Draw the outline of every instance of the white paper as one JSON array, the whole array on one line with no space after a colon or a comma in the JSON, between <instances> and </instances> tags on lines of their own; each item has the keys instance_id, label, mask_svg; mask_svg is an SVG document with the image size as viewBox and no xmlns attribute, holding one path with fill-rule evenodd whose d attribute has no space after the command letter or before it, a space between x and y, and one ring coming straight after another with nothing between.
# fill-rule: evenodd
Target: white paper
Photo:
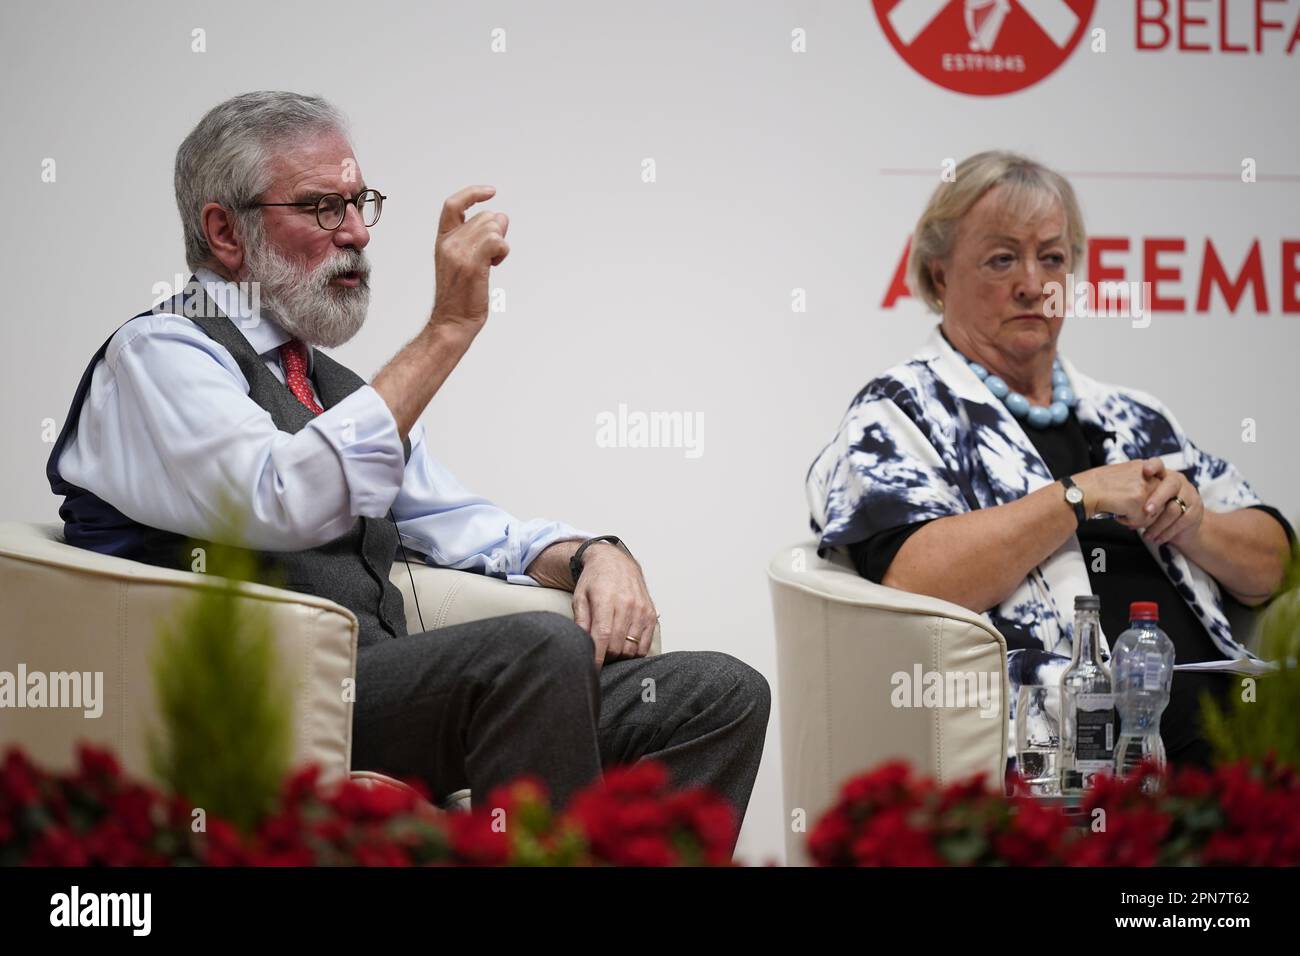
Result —
<instances>
[{"instance_id":1,"label":"white paper","mask_svg":"<svg viewBox=\"0 0 1300 956\"><path fill-rule=\"evenodd\" d=\"M1279 665L1275 662L1252 659L1228 659L1193 663L1175 664L1174 672L1207 672L1232 673L1253 676L1262 676L1277 670Z\"/></svg>"}]
</instances>

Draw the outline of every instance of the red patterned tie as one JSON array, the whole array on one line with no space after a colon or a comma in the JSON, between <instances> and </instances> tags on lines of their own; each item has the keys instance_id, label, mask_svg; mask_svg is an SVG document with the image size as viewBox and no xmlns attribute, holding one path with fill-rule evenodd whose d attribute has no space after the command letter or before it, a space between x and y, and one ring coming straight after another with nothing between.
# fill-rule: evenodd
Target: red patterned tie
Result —
<instances>
[{"instance_id":1,"label":"red patterned tie","mask_svg":"<svg viewBox=\"0 0 1300 956\"><path fill-rule=\"evenodd\" d=\"M291 339L279 348L281 363L285 373L287 387L303 405L316 414L320 414L323 410L313 397L312 390L306 371L307 367L307 355L304 343L296 339Z\"/></svg>"}]
</instances>

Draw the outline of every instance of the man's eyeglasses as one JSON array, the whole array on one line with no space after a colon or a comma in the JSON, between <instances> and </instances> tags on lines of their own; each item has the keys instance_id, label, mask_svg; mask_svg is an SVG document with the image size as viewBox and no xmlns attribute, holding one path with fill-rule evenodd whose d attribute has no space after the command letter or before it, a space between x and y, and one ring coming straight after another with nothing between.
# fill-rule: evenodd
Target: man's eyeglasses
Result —
<instances>
[{"instance_id":1,"label":"man's eyeglasses","mask_svg":"<svg viewBox=\"0 0 1300 956\"><path fill-rule=\"evenodd\" d=\"M383 202L387 197L374 188L360 191L351 201L337 193L326 194L315 201L278 203L255 202L246 204L244 208L271 207L314 207L317 221L321 228L330 231L338 229L344 221L348 204L355 205L365 226L370 227L377 223L382 212Z\"/></svg>"}]
</instances>

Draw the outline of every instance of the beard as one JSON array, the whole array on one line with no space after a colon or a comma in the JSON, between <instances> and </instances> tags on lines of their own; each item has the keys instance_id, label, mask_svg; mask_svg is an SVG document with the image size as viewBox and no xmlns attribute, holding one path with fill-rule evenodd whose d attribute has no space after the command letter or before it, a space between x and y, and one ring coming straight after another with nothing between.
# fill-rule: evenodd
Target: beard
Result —
<instances>
[{"instance_id":1,"label":"beard","mask_svg":"<svg viewBox=\"0 0 1300 956\"><path fill-rule=\"evenodd\" d=\"M364 323L368 309L370 290L369 280L370 264L362 251L348 248L338 249L313 270L306 269L298 263L281 255L263 236L247 244L246 263L248 280L258 283L260 311L275 321L290 335L311 345L330 348L344 344L356 334ZM331 280L347 274L356 276L360 283L354 288L331 286Z\"/></svg>"}]
</instances>

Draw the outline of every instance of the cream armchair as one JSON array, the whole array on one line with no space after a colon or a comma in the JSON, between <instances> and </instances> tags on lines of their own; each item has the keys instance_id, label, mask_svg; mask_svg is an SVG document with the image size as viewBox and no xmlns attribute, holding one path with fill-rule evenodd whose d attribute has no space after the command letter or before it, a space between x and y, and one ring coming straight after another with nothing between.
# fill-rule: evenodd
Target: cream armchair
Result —
<instances>
[{"instance_id":1,"label":"cream armchair","mask_svg":"<svg viewBox=\"0 0 1300 956\"><path fill-rule=\"evenodd\" d=\"M819 559L812 540L779 551L770 561L768 573L775 623L787 854L789 864L807 864L806 835L790 826L795 811L803 810L808 829L838 796L840 786L851 777L891 758L904 758L919 772L947 782L984 770L992 781L1000 781L1007 756L1006 646L1004 638L980 616L954 604L877 585L861 577L846 563ZM919 665L921 672L985 674L993 716L984 716L978 703L960 707L896 706L894 675L902 671L911 683Z\"/></svg>"},{"instance_id":2,"label":"cream armchair","mask_svg":"<svg viewBox=\"0 0 1300 956\"><path fill-rule=\"evenodd\" d=\"M174 618L181 603L212 580L203 574L165 569L83 550L63 543L61 525L0 523L0 671L103 673L102 715L88 718L81 709L0 709L0 752L13 743L21 745L37 762L62 769L72 764L77 740L112 747L129 774L150 777L145 739L157 713L148 659L163 623ZM317 762L327 776L337 779L349 774L353 707L341 688L355 672L357 621L343 606L311 595L254 584L240 584L241 597L268 612L281 657L294 677L294 763ZM392 580L404 593L409 628L419 629L411 578L415 581L426 628L433 629L492 616L532 610L549 610L572 617L570 594L552 589L514 585L478 574L434 568L412 559L410 576L400 557L392 569ZM444 803L464 806L469 791L459 791ZM660 634L656 628L651 653L660 653ZM358 773L354 777L374 779L377 775Z\"/></svg>"}]
</instances>

